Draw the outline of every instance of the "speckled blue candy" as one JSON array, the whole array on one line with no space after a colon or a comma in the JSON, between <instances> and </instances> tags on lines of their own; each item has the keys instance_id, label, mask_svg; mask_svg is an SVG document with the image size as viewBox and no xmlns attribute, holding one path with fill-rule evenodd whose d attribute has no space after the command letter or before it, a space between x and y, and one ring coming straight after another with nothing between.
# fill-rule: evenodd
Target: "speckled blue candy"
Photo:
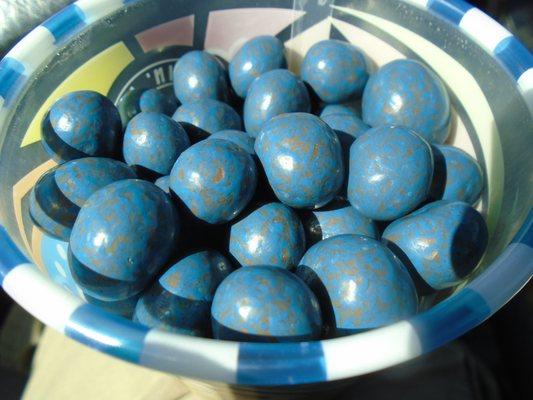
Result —
<instances>
[{"instance_id":1,"label":"speckled blue candy","mask_svg":"<svg viewBox=\"0 0 533 400\"><path fill-rule=\"evenodd\" d=\"M289 269L297 265L305 251L305 236L302 224L295 212L288 207L280 203L270 203L259 208L242 220L232 226L230 236L230 252L242 266L269 265Z\"/></svg>"},{"instance_id":2,"label":"speckled blue candy","mask_svg":"<svg viewBox=\"0 0 533 400\"><path fill-rule=\"evenodd\" d=\"M364 216L344 201L343 204L332 207L327 206L323 209L313 210L310 217L305 220L304 224L306 231L309 245L316 242L327 238L344 234L355 234L367 236L376 239L380 237L375 222Z\"/></svg>"},{"instance_id":3,"label":"speckled blue candy","mask_svg":"<svg viewBox=\"0 0 533 400\"><path fill-rule=\"evenodd\" d=\"M356 139L367 131L370 127L359 118L357 116L348 114L328 114L320 118L333 129L339 138L343 151L343 157L344 165L348 168L350 147Z\"/></svg>"},{"instance_id":4,"label":"speckled blue candy","mask_svg":"<svg viewBox=\"0 0 533 400\"><path fill-rule=\"evenodd\" d=\"M401 257L407 257L410 262L424 281L435 289L443 289L456 285L468 274L474 269L481 258L487 246L488 232L484 219L476 210L466 203L462 202L452 202L443 200L428 204L415 212L390 224L383 233L383 240Z\"/></svg>"},{"instance_id":5,"label":"speckled blue candy","mask_svg":"<svg viewBox=\"0 0 533 400\"><path fill-rule=\"evenodd\" d=\"M363 54L355 47L349 43L337 40L323 40L313 45L306 54L302 63L301 72L302 79L310 85L321 100L327 103L336 103L348 100L360 95L368 79L367 65Z\"/></svg>"},{"instance_id":6,"label":"speckled blue candy","mask_svg":"<svg viewBox=\"0 0 533 400\"><path fill-rule=\"evenodd\" d=\"M360 114L356 107L353 103L344 103L342 104L330 104L325 106L320 113L320 117L322 118L331 114L345 114L354 116L359 118Z\"/></svg>"},{"instance_id":7,"label":"speckled blue candy","mask_svg":"<svg viewBox=\"0 0 533 400\"><path fill-rule=\"evenodd\" d=\"M110 313L121 316L128 319L132 319L135 308L141 294L135 294L135 295L125 299L113 301L106 301L102 300L92 297L85 293L83 296L88 303L89 303L99 307Z\"/></svg>"},{"instance_id":8,"label":"speckled blue candy","mask_svg":"<svg viewBox=\"0 0 533 400\"><path fill-rule=\"evenodd\" d=\"M302 112L310 112L310 100L307 89L302 81L291 72L287 70L279 69L267 72L262 75L253 81L249 88L244 105L244 123L247 132L253 136L257 136L263 125L272 118L283 113Z\"/></svg>"},{"instance_id":9,"label":"speckled blue candy","mask_svg":"<svg viewBox=\"0 0 533 400\"><path fill-rule=\"evenodd\" d=\"M209 138L213 138L227 140L236 144L244 150L249 154L253 156L255 155L254 144L256 139L247 133L242 131L236 130L224 130L215 133L209 136Z\"/></svg>"},{"instance_id":10,"label":"speckled blue candy","mask_svg":"<svg viewBox=\"0 0 533 400\"><path fill-rule=\"evenodd\" d=\"M273 70L286 68L287 64L284 53L283 45L280 40L273 36L258 36L246 42L234 56L229 65L229 74L232 86L238 96L245 98L249 87L253 80L264 73Z\"/></svg>"},{"instance_id":11,"label":"speckled blue candy","mask_svg":"<svg viewBox=\"0 0 533 400\"><path fill-rule=\"evenodd\" d=\"M114 157L119 151L119 145L122 133L122 127L119 112L112 102L104 96L98 93L90 91L77 91L65 95L55 102L43 124L43 146L50 156L59 163L74 159L91 156Z\"/></svg>"},{"instance_id":12,"label":"speckled blue candy","mask_svg":"<svg viewBox=\"0 0 533 400\"><path fill-rule=\"evenodd\" d=\"M157 179L154 183L154 184L165 192L165 193L170 194L170 175L166 175Z\"/></svg>"},{"instance_id":13,"label":"speckled blue candy","mask_svg":"<svg viewBox=\"0 0 533 400\"><path fill-rule=\"evenodd\" d=\"M370 78L363 94L362 111L363 120L371 126L390 125L399 125L411 128L431 143L443 143L448 136L450 121L450 107L449 98L444 86L438 77L421 63L413 60L395 60L383 66L374 74Z\"/></svg>"},{"instance_id":14,"label":"speckled blue candy","mask_svg":"<svg viewBox=\"0 0 533 400\"><path fill-rule=\"evenodd\" d=\"M111 159L94 157L69 161L49 171L38 180L30 194L30 214L35 224L49 234L67 241L69 240L72 227L80 208L93 193L105 186L116 181L135 178L137 174L124 163Z\"/></svg>"},{"instance_id":15,"label":"speckled blue candy","mask_svg":"<svg viewBox=\"0 0 533 400\"><path fill-rule=\"evenodd\" d=\"M134 320L148 326L178 333L196 336L208 336L211 331L211 304L216 290L222 280L229 275L233 268L226 258L216 251L209 250L196 253L182 259L167 270L140 299L135 309Z\"/></svg>"},{"instance_id":16,"label":"speckled blue candy","mask_svg":"<svg viewBox=\"0 0 533 400\"><path fill-rule=\"evenodd\" d=\"M123 147L124 159L129 165L142 167L154 173L162 175L168 175L178 157L184 150L190 146L189 138L184 128L178 123L171 118L161 113L149 112L141 112L132 119L128 124L124 136Z\"/></svg>"},{"instance_id":17,"label":"speckled blue candy","mask_svg":"<svg viewBox=\"0 0 533 400\"><path fill-rule=\"evenodd\" d=\"M414 285L406 269L397 257L385 246L373 239L358 235L341 235L326 239L312 246L303 257L296 272L311 288L317 296L321 305L324 320L331 325L333 337L378 327L392 323L415 314L417 310L417 297Z\"/></svg>"},{"instance_id":18,"label":"speckled blue candy","mask_svg":"<svg viewBox=\"0 0 533 400\"><path fill-rule=\"evenodd\" d=\"M189 103L180 106L172 116L174 120L182 124L189 134L191 141L196 142L204 138L213 133L224 130L240 130L242 126L241 118L233 108L226 104L215 100L207 99Z\"/></svg>"},{"instance_id":19,"label":"speckled blue candy","mask_svg":"<svg viewBox=\"0 0 533 400\"><path fill-rule=\"evenodd\" d=\"M408 128L384 126L369 130L355 141L350 150L350 159L348 189L348 198L352 206L364 215L371 219L389 221L400 217L415 209L428 196L433 172L433 161L431 149L428 143Z\"/></svg>"},{"instance_id":20,"label":"speckled blue candy","mask_svg":"<svg viewBox=\"0 0 533 400\"><path fill-rule=\"evenodd\" d=\"M435 199L439 199L455 201L463 201L474 205L480 197L484 182L482 169L476 160L462 150L453 146L443 145L432 145L435 162L435 166L431 196Z\"/></svg>"},{"instance_id":21,"label":"speckled blue candy","mask_svg":"<svg viewBox=\"0 0 533 400\"><path fill-rule=\"evenodd\" d=\"M227 73L219 60L214 56L206 52L195 50L187 53L180 58L176 63L173 72L173 79L174 91L177 98L181 103L186 103L196 101L203 99L210 99L224 101L228 100L229 89Z\"/></svg>"},{"instance_id":22,"label":"speckled blue candy","mask_svg":"<svg viewBox=\"0 0 533 400\"><path fill-rule=\"evenodd\" d=\"M171 188L194 215L200 219L212 224L223 223L231 220L241 212L251 199L255 191L257 183L257 174L255 162L247 152L235 144L226 140L218 139L211 139L197 143L185 151L178 159L171 172Z\"/></svg>"},{"instance_id":23,"label":"speckled blue candy","mask_svg":"<svg viewBox=\"0 0 533 400\"><path fill-rule=\"evenodd\" d=\"M153 184L145 181L129 179L113 183L99 190L89 197L79 214L72 231L69 249L69 263L72 274L77 284L90 296L103 300L119 300L127 298L141 291L167 260L174 246L178 229L178 221L177 214L168 196Z\"/></svg>"},{"instance_id":24,"label":"speckled blue candy","mask_svg":"<svg viewBox=\"0 0 533 400\"><path fill-rule=\"evenodd\" d=\"M177 104L174 98L160 90L153 88L145 91L141 94L139 101L139 107L142 112L155 112L162 113L166 115L171 116L177 108Z\"/></svg>"},{"instance_id":25,"label":"speckled blue candy","mask_svg":"<svg viewBox=\"0 0 533 400\"><path fill-rule=\"evenodd\" d=\"M328 114L320 118L329 125L332 129L336 131L342 141L346 135L351 136L352 142L357 138L367 131L370 127L361 120L361 119L354 115L346 114Z\"/></svg>"},{"instance_id":26,"label":"speckled blue candy","mask_svg":"<svg viewBox=\"0 0 533 400\"><path fill-rule=\"evenodd\" d=\"M344 174L341 145L337 136L334 131L316 116L304 113L293 113L278 116L269 121L261 131L256 140L255 147L256 152L263 166L270 184L275 194L283 203L296 208L318 207L327 203L337 194L343 182Z\"/></svg>"},{"instance_id":27,"label":"speckled blue candy","mask_svg":"<svg viewBox=\"0 0 533 400\"><path fill-rule=\"evenodd\" d=\"M238 269L223 281L217 290L212 304L213 332L216 339L247 341L270 342L288 342L318 339L321 331L321 316L318 302L314 295L301 279L285 269L269 266L254 266L254 267Z\"/></svg>"}]
</instances>

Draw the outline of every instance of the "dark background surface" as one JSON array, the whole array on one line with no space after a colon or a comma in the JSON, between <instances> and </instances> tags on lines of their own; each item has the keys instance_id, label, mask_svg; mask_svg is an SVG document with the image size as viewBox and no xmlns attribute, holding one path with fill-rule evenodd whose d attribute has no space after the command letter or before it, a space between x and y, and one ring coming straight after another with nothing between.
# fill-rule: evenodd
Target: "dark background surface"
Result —
<instances>
[{"instance_id":1,"label":"dark background surface","mask_svg":"<svg viewBox=\"0 0 533 400\"><path fill-rule=\"evenodd\" d=\"M353 399L433 399L533 399L533 290L531 282L508 304L490 319L458 340L434 352L407 363L359 379L340 397L344 400ZM0 0L0 57L4 55L20 38L35 26L72 1L66 0ZM491 15L521 39L528 48L533 49L533 2L526 0L490 0L470 2ZM0 351L0 400L19 399L29 373L32 351L30 347L16 363ZM6 337L6 320L15 313L24 314L1 289L0 292L0 335ZM16 329L31 329L20 325Z\"/></svg>"}]
</instances>

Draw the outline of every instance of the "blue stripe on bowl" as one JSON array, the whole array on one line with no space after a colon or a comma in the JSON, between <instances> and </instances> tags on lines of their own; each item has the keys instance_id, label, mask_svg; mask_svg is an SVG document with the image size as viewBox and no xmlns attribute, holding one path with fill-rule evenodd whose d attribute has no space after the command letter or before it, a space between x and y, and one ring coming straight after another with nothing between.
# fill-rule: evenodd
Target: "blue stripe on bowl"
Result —
<instances>
[{"instance_id":1,"label":"blue stripe on bowl","mask_svg":"<svg viewBox=\"0 0 533 400\"><path fill-rule=\"evenodd\" d=\"M12 241L4 227L0 226L0 286L2 285L4 277L14 268L21 264L28 263L27 259L24 255Z\"/></svg>"},{"instance_id":2,"label":"blue stripe on bowl","mask_svg":"<svg viewBox=\"0 0 533 400\"><path fill-rule=\"evenodd\" d=\"M61 42L65 38L73 34L73 33L86 25L85 20L85 16L82 10L76 5L72 4L59 12L42 24L45 27L54 35L55 43Z\"/></svg>"},{"instance_id":3,"label":"blue stripe on bowl","mask_svg":"<svg viewBox=\"0 0 533 400\"><path fill-rule=\"evenodd\" d=\"M237 379L237 384L258 385L268 382L269 385L284 385L326 381L327 377L324 355L320 341L297 343L270 344L266 343L240 343L239 348Z\"/></svg>"},{"instance_id":4,"label":"blue stripe on bowl","mask_svg":"<svg viewBox=\"0 0 533 400\"><path fill-rule=\"evenodd\" d=\"M427 7L445 19L457 25L458 25L466 12L473 7L469 4L461 0L430 0Z\"/></svg>"},{"instance_id":5,"label":"blue stripe on bowl","mask_svg":"<svg viewBox=\"0 0 533 400\"><path fill-rule=\"evenodd\" d=\"M533 56L529 50L515 37L511 36L502 40L496 47L494 51L495 57L500 61L516 80L527 70L533 67Z\"/></svg>"},{"instance_id":6,"label":"blue stripe on bowl","mask_svg":"<svg viewBox=\"0 0 533 400\"><path fill-rule=\"evenodd\" d=\"M491 310L483 297L474 290L466 287L445 301L436 305L427 311L410 319L409 321L415 329L419 337L423 353L429 352L450 341L462 335L466 332L482 322L491 315Z\"/></svg>"},{"instance_id":7,"label":"blue stripe on bowl","mask_svg":"<svg viewBox=\"0 0 533 400\"><path fill-rule=\"evenodd\" d=\"M7 104L10 100L10 96L17 84L21 82L25 69L22 63L11 57L6 57L0 61L0 95L5 101Z\"/></svg>"},{"instance_id":8,"label":"blue stripe on bowl","mask_svg":"<svg viewBox=\"0 0 533 400\"><path fill-rule=\"evenodd\" d=\"M138 363L146 334L148 333L149 329L118 316L110 314L99 307L88 304L84 304L77 309L71 316L65 328L65 334L69 337L81 343L103 352L123 359L134 363Z\"/></svg>"}]
</instances>

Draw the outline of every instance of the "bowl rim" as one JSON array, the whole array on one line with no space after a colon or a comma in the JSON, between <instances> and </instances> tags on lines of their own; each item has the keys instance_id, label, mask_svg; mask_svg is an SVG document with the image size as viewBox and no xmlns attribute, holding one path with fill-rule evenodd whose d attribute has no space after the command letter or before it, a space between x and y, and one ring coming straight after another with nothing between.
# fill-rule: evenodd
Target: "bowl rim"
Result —
<instances>
[{"instance_id":1,"label":"bowl rim","mask_svg":"<svg viewBox=\"0 0 533 400\"><path fill-rule=\"evenodd\" d=\"M240 343L185 336L148 328L106 312L95 306L84 302L47 278L25 256L0 225L0 285L13 299L34 316L61 333L95 349L130 362L172 373L233 384L265 386L306 384L348 378L376 371L411 359L445 344L478 325L507 303L533 276L533 210L531 210L512 241L493 263L461 290L432 308L406 320L356 335L312 342L288 343ZM30 76L60 44L64 43L95 22L140 0L79 0L60 11L26 35L0 62L0 126L6 117L10 104L19 95L24 77ZM531 54L512 34L480 10L461 0L403 0L437 16L456 26L494 57L514 79L531 111L533 107L533 65ZM55 45L50 47L50 37Z\"/></svg>"}]
</instances>

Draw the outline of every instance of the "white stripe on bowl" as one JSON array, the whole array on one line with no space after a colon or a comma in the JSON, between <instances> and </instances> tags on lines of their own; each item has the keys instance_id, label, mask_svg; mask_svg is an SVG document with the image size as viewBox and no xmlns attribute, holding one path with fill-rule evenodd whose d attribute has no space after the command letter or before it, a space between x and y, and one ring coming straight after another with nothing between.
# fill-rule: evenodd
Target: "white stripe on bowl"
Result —
<instances>
[{"instance_id":1,"label":"white stripe on bowl","mask_svg":"<svg viewBox=\"0 0 533 400\"><path fill-rule=\"evenodd\" d=\"M529 68L519 77L517 81L519 88L522 93L528 107L531 113L533 114L533 68Z\"/></svg>"},{"instance_id":2,"label":"white stripe on bowl","mask_svg":"<svg viewBox=\"0 0 533 400\"><path fill-rule=\"evenodd\" d=\"M459 26L473 38L477 42L489 52L493 52L497 45L506 38L512 36L511 33L483 12L476 8L470 8L464 15L459 24Z\"/></svg>"},{"instance_id":3,"label":"white stripe on bowl","mask_svg":"<svg viewBox=\"0 0 533 400\"><path fill-rule=\"evenodd\" d=\"M85 15L85 22L89 24L95 21L108 15L117 10L123 6L122 0L78 0L75 4L82 10Z\"/></svg>"},{"instance_id":4,"label":"white stripe on bowl","mask_svg":"<svg viewBox=\"0 0 533 400\"><path fill-rule=\"evenodd\" d=\"M212 340L184 336L152 329L145 337L143 350L140 357L139 364L180 375L199 377L203 379L235 383L238 363L239 345L235 342Z\"/></svg>"},{"instance_id":5,"label":"white stripe on bowl","mask_svg":"<svg viewBox=\"0 0 533 400\"><path fill-rule=\"evenodd\" d=\"M11 270L5 277L3 283L4 290L20 305L35 317L47 325L63 333L65 326L71 315L84 302L59 287L42 274L33 264L26 263L18 266Z\"/></svg>"},{"instance_id":6,"label":"white stripe on bowl","mask_svg":"<svg viewBox=\"0 0 533 400\"><path fill-rule=\"evenodd\" d=\"M26 76L30 75L56 51L56 47L54 44L54 38L50 31L42 26L38 26L13 47L7 56L16 59L24 65L25 69L24 73Z\"/></svg>"},{"instance_id":7,"label":"white stripe on bowl","mask_svg":"<svg viewBox=\"0 0 533 400\"><path fill-rule=\"evenodd\" d=\"M422 350L418 336L414 327L408 321L401 321L390 326L358 334L355 336L329 340L322 342L328 381L369 373L403 362L422 354Z\"/></svg>"}]
</instances>

